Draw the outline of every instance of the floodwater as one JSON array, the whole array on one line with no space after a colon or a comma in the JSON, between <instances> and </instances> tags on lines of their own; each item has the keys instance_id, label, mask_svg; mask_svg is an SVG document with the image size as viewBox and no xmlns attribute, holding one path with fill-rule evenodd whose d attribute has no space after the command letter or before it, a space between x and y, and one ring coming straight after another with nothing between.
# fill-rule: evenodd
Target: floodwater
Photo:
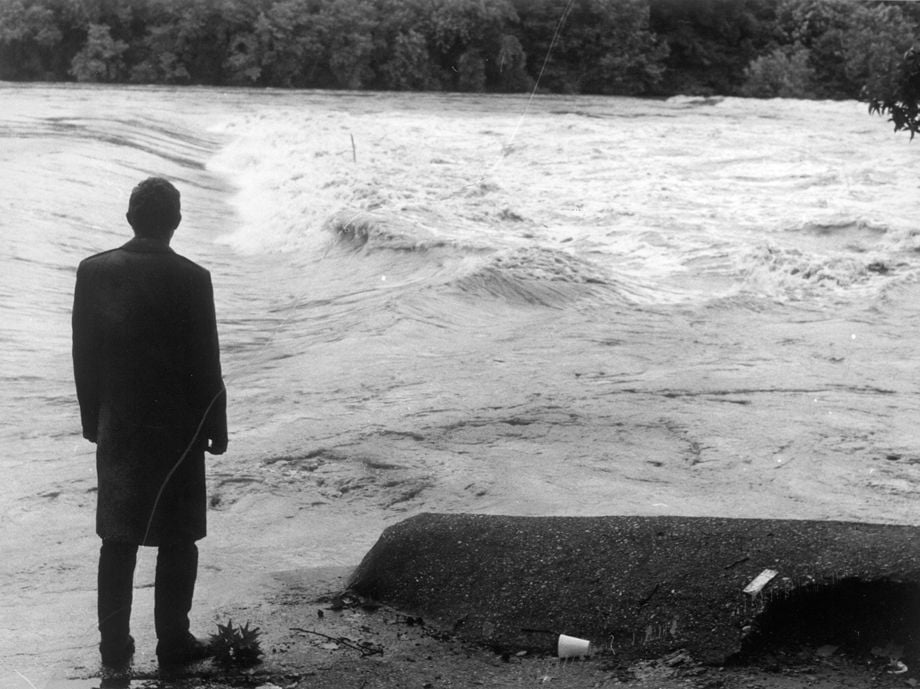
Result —
<instances>
[{"instance_id":1,"label":"floodwater","mask_svg":"<svg viewBox=\"0 0 920 689\"><path fill-rule=\"evenodd\" d=\"M483 96L0 85L0 223L6 248L0 273L0 440L3 448L0 685L24 688L96 669L93 446L81 439L71 374L69 321L75 267L81 258L130 239L124 214L132 185L151 174L169 176L183 193L183 220L172 247L212 271L230 406L231 450L209 461L209 536L203 543L194 625L201 634L234 603L258 600L266 574L287 569L355 565L387 525L426 510L531 515L663 514L834 519L915 524L920 461L915 364L920 322L920 216L916 146L858 103L677 98L665 101L578 97ZM152 563L146 551L137 569L135 635L150 646Z\"/></svg>"}]
</instances>

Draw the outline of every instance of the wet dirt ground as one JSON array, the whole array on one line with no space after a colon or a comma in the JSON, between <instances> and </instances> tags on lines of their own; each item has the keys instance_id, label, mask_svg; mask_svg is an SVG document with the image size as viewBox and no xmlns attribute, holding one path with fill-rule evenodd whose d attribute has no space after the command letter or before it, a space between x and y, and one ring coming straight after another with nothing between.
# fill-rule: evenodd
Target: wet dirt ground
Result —
<instances>
[{"instance_id":1,"label":"wet dirt ground","mask_svg":"<svg viewBox=\"0 0 920 689\"><path fill-rule=\"evenodd\" d=\"M212 660L164 673L158 667L150 649L140 647L129 672L101 672L95 659L87 656L85 665L46 684L29 684L25 678L21 686L48 689L360 689L452 688L457 689L547 687L561 689L616 687L628 689L840 689L912 687L918 684L914 670L877 656L857 658L839 655L835 649L801 647L776 650L745 666L703 666L681 651L643 662L621 663L613 652L602 650L585 659L558 659L549 646L544 653L502 653L471 644L421 618L342 594L350 572L349 567L279 573L266 583L266 596L260 600L243 600L222 610L229 620L261 628L262 663L246 668L222 665Z\"/></svg>"}]
</instances>

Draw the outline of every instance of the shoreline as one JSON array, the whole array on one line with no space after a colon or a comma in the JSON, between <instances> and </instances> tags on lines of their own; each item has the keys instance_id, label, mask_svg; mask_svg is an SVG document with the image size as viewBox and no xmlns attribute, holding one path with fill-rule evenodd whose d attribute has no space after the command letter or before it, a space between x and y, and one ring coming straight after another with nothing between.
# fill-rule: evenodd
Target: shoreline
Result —
<instances>
[{"instance_id":1,"label":"shoreline","mask_svg":"<svg viewBox=\"0 0 920 689\"><path fill-rule=\"evenodd\" d=\"M152 656L143 654L136 660L133 677L127 685L109 677L107 688L157 689L341 689L345 688L388 689L451 687L455 689L538 687L577 689L592 687L618 687L622 689L794 689L854 689L871 686L881 689L909 686L914 673L894 675L883 665L869 666L852 657L823 655L822 649L809 649L794 656L768 658L749 666L705 666L681 652L666 654L654 659L625 664L606 651L584 660L559 660L549 653L499 654L483 646L467 643L435 626L387 606L365 609L358 602L334 611L333 598L350 575L351 567L282 572L275 576L275 588L266 600L241 602L234 617L262 627L266 655L262 663L249 670L224 670L207 661L191 668L181 675L160 675ZM76 673L45 685L45 689L99 689L100 679L98 672ZM331 638L363 643L382 652L364 655L347 645L294 630L311 629Z\"/></svg>"},{"instance_id":2,"label":"shoreline","mask_svg":"<svg viewBox=\"0 0 920 689\"><path fill-rule=\"evenodd\" d=\"M708 630L695 629L667 646L648 644L641 655L595 641L597 650L587 659L559 659L554 656L555 635L533 645L468 633L454 616L459 612L475 615L476 603L491 600L497 620L509 615L518 627L525 620L549 629L560 622L548 608L540 619L507 606L506 599L490 599L481 578L457 571L460 556L454 551L437 551L448 560L441 569L460 592L448 589L441 580L428 593L426 610L392 604L392 589L372 598L357 593L369 570L390 576L393 558L387 559L387 545L397 541L411 549L407 571L395 573L396 580L430 576L418 540L419 530L437 543L446 540L438 528L439 518L464 540L477 540L475 522L485 519L492 528L507 526L508 518L467 515L420 515L388 529L358 567L297 568L262 575L258 587L248 586L247 595L218 610L221 621L260 628L263 662L249 669L225 668L212 659L173 674L162 674L152 653L153 643L141 636L130 674L99 676L98 658L87 648L85 664L65 677L44 685L48 689L225 689L237 688L286 689L349 687L392 689L407 687L526 687L547 685L564 688L625 687L636 689L729 689L755 687L766 689L917 686L915 649L894 649L899 639L879 639L877 647L865 649L824 643L817 637L788 637L748 655L705 660L694 646ZM885 546L897 551L905 531L872 525L835 524L827 528L859 544L864 536L888 542ZM553 532L575 524L582 531L586 520L538 518L530 520L510 519L518 533ZM560 587L538 600L541 606L569 600L572 590ZM511 597L529 596L526 580L502 587ZM717 597L708 598L701 588L686 605L709 607ZM758 523L779 532L806 522L784 524L780 521ZM515 563L525 559L526 543L508 551ZM543 560L551 576L559 576L559 562ZM704 550L703 557L725 554L717 547ZM462 597L478 596L481 600L463 605ZM471 548L473 553L487 555L480 546ZM852 556L859 567L861 550ZM822 524L810 523L819 532Z\"/></svg>"}]
</instances>

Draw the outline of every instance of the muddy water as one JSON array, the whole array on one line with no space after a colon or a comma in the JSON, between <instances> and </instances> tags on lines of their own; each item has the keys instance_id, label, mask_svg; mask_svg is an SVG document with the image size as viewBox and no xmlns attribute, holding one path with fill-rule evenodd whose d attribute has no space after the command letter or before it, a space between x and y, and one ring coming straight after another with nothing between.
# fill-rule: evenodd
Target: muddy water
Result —
<instances>
[{"instance_id":1,"label":"muddy water","mask_svg":"<svg viewBox=\"0 0 920 689\"><path fill-rule=\"evenodd\" d=\"M916 438L915 345L920 327L916 150L858 103L678 99L650 102L622 99L505 97L5 86L0 120L0 225L7 248L0 277L3 466L0 685L27 686L95 668L93 448L80 439L69 361L69 313L75 263L129 238L123 215L131 186L150 173L171 177L183 193L184 219L172 246L213 271L230 405L231 450L209 464L210 536L203 542L195 626L203 631L239 600L258 601L266 573L292 568L355 564L386 525L422 511L469 511L512 514L660 514L822 518L914 523L920 452ZM136 630L142 655L151 653L152 559L145 552L138 568Z\"/></svg>"}]
</instances>

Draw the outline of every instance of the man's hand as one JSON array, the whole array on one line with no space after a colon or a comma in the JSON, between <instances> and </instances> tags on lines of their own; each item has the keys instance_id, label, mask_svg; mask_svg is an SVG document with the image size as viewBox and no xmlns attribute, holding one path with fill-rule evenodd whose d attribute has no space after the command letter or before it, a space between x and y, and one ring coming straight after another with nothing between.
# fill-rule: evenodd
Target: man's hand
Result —
<instances>
[{"instance_id":1,"label":"man's hand","mask_svg":"<svg viewBox=\"0 0 920 689\"><path fill-rule=\"evenodd\" d=\"M220 455L226 452L228 444L228 439L224 437L222 438L213 438L209 439L209 443L206 449L207 452L214 455Z\"/></svg>"}]
</instances>

